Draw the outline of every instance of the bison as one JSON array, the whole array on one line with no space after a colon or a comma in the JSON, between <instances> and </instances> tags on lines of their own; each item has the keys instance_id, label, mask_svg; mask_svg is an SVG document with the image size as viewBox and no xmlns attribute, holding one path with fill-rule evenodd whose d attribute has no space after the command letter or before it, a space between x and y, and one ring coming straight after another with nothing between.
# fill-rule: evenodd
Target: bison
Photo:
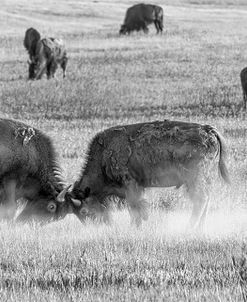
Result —
<instances>
[{"instance_id":1,"label":"bison","mask_svg":"<svg viewBox=\"0 0 247 302\"><path fill-rule=\"evenodd\" d=\"M112 197L118 197L121 201L125 199L133 222L140 226L143 219L147 219L147 204L143 197L144 188L151 187L174 187L178 188L183 185L187 188L189 196L193 203L193 209L190 224L191 228L203 227L208 208L207 191L208 187L207 182L215 165L217 154L218 156L218 167L220 174L227 183L229 181L227 168L225 164L226 149L223 138L213 126L185 122L164 120L159 121L112 127L96 135L91 142L87 153L86 162L79 179L75 183L72 190L66 194L66 198L70 198L74 205L74 212L82 222L87 217L95 217L100 216L105 222L109 221L108 205Z\"/></svg>"},{"instance_id":2,"label":"bison","mask_svg":"<svg viewBox=\"0 0 247 302\"><path fill-rule=\"evenodd\" d=\"M158 35L159 31L161 34L163 30L163 11L162 7L156 5L146 4L141 3L128 8L125 16L124 23L121 27L119 33L122 34L126 34L126 33L130 34L130 32L135 30L138 31L142 30L146 33L148 33L148 28L147 26L152 23L154 23Z\"/></svg>"},{"instance_id":3,"label":"bison","mask_svg":"<svg viewBox=\"0 0 247 302\"><path fill-rule=\"evenodd\" d=\"M40 222L46 222L63 218L70 210L72 206L65 202L63 190L64 188L63 182L53 145L49 137L42 133L38 130L18 121L6 119L0 119L0 131L1 135L0 140L0 218L9 220L14 218L17 207L17 200L22 198L26 200L27 204L23 211L17 218L17 221L27 221L33 218L40 220Z\"/></svg>"},{"instance_id":4,"label":"bison","mask_svg":"<svg viewBox=\"0 0 247 302\"><path fill-rule=\"evenodd\" d=\"M246 110L247 96L247 67L243 69L240 74L241 83L242 87L243 95L243 109Z\"/></svg>"},{"instance_id":5,"label":"bison","mask_svg":"<svg viewBox=\"0 0 247 302\"><path fill-rule=\"evenodd\" d=\"M66 75L66 69L68 60L67 53L64 43L61 39L49 38L37 39L38 37L37 33L40 34L34 29L32 28L27 30L25 35L24 42L25 47L29 53L30 60L28 61L29 65L29 79L41 79L44 73L46 73L48 79L54 76L58 65L60 65L63 71L63 77L67 76ZM28 41L32 41L32 44L28 43Z\"/></svg>"}]
</instances>

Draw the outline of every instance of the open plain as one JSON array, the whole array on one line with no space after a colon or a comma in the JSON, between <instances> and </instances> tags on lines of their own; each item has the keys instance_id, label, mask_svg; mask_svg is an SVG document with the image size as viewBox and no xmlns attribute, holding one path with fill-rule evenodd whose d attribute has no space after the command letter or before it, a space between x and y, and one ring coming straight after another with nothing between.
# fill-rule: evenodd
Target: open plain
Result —
<instances>
[{"instance_id":1,"label":"open plain","mask_svg":"<svg viewBox=\"0 0 247 302\"><path fill-rule=\"evenodd\" d=\"M42 227L37 226L0 224L0 301L228 301L243 301L247 284L247 265L244 260L247 255L246 239L247 235L247 118L242 109L242 94L239 75L242 68L247 67L247 4L245 0L167 0L159 3L164 9L164 34L157 36L152 24L149 34L135 33L129 36L119 36L118 32L126 10L134 2L129 0L118 1L50 0L1 0L0 16L0 117L20 119L50 135L56 147L66 182L71 183L75 181L83 164L88 144L95 133L113 125L167 119L208 123L217 127L226 139L229 153L227 162L232 182L230 186L223 184L215 174L212 189L211 205L205 235L185 232L191 206L183 189L147 190L146 197L150 204L150 217L139 230L130 225L127 210L113 211L113 222L111 226L94 224L90 221L83 225L71 215L61 221ZM69 59L66 79L62 80L62 71L58 71L56 80L27 81L28 56L23 46L24 33L29 26L38 29L43 36L61 37L67 46Z\"/></svg>"}]
</instances>

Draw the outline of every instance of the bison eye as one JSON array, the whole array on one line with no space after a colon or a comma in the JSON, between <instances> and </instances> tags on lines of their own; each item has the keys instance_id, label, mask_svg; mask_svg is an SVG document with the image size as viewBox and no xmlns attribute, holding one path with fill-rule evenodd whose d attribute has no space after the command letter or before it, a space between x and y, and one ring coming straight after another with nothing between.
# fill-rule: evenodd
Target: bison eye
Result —
<instances>
[{"instance_id":1,"label":"bison eye","mask_svg":"<svg viewBox=\"0 0 247 302\"><path fill-rule=\"evenodd\" d=\"M81 211L79 211L81 215L87 215L89 211L88 210L88 209L84 207L79 210Z\"/></svg>"},{"instance_id":2,"label":"bison eye","mask_svg":"<svg viewBox=\"0 0 247 302\"><path fill-rule=\"evenodd\" d=\"M54 202L50 202L47 206L47 210L52 213L54 213L56 211L57 207L57 206Z\"/></svg>"}]
</instances>

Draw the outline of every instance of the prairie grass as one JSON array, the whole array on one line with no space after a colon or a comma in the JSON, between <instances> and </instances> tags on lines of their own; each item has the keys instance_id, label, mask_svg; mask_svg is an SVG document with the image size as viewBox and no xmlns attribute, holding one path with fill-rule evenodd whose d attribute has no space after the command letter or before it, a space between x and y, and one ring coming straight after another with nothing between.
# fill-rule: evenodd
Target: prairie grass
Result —
<instances>
[{"instance_id":1,"label":"prairie grass","mask_svg":"<svg viewBox=\"0 0 247 302\"><path fill-rule=\"evenodd\" d=\"M242 301L238 267L233 265L232 257L241 258L246 251L247 145L246 114L242 109L242 95L239 77L240 72L247 64L246 42L247 38L247 3L243 0L169 0L161 2L165 13L165 30L162 36L156 36L152 25L148 35L134 33L130 36L120 37L118 33L127 7L135 3L129 0L119 1L43 1L9 0L1 2L0 21L0 112L2 117L20 119L50 135L54 142L67 182L71 183L76 180L83 164L88 143L98 131L117 124L124 124L168 118L212 124L225 136L229 152L228 165L232 181L231 187L224 185L215 178L212 187L211 208L205 235L192 234L185 231L191 206L183 189L147 190L146 197L150 204L150 217L140 230L130 226L128 214L124 211L113 211L113 226L95 225L89 221L83 226L73 217L43 227L0 224L0 301L225 301ZM63 81L60 69L55 80L27 81L27 54L23 46L24 31L31 26L36 28L44 35L62 37L67 45L69 57L67 78Z\"/></svg>"},{"instance_id":2,"label":"prairie grass","mask_svg":"<svg viewBox=\"0 0 247 302\"><path fill-rule=\"evenodd\" d=\"M34 301L58 300L115 301L125 301L132 300L159 301L166 300L170 301L183 300L200 301L204 299L221 299L225 301L241 301L241 292L238 287L238 274L233 265L231 256L241 257L241 229L246 223L246 216L241 213L236 213L236 218L232 215L221 216L216 214L211 220L211 229L206 237L185 234L183 230L186 220L184 214L165 215L166 220L161 216L161 212L153 212L150 221L144 224L141 230L137 230L130 226L125 212L116 214L115 222L112 227L92 225L90 222L83 227L70 216L64 221L42 228L35 226L11 227L2 224L1 244L4 252L1 258L1 279L2 297L9 301L23 300L30 299ZM216 228L215 219L226 225L228 231L212 228L212 222Z\"/></svg>"}]
</instances>

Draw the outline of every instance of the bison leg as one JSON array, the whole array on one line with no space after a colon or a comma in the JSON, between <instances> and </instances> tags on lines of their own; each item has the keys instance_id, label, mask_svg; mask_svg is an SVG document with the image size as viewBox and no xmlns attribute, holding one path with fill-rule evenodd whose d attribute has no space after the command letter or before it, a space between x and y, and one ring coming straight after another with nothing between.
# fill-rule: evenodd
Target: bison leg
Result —
<instances>
[{"instance_id":1,"label":"bison leg","mask_svg":"<svg viewBox=\"0 0 247 302\"><path fill-rule=\"evenodd\" d=\"M111 215L109 211L110 210L106 210L102 213L102 217L103 223L105 223L107 225L111 225L112 220Z\"/></svg>"},{"instance_id":2,"label":"bison leg","mask_svg":"<svg viewBox=\"0 0 247 302\"><path fill-rule=\"evenodd\" d=\"M43 75L46 71L47 68L46 61L45 61L41 63L39 67L39 69L35 77L37 79L41 79Z\"/></svg>"},{"instance_id":3,"label":"bison leg","mask_svg":"<svg viewBox=\"0 0 247 302\"><path fill-rule=\"evenodd\" d=\"M200 232L204 232L204 229L207 216L209 204L209 201L208 196L205 196L206 201L205 202L203 211L198 225L198 229Z\"/></svg>"},{"instance_id":4,"label":"bison leg","mask_svg":"<svg viewBox=\"0 0 247 302\"><path fill-rule=\"evenodd\" d=\"M53 60L48 64L47 69L47 77L48 79L53 78L54 78L55 73L57 69L57 63Z\"/></svg>"},{"instance_id":5,"label":"bison leg","mask_svg":"<svg viewBox=\"0 0 247 302\"><path fill-rule=\"evenodd\" d=\"M157 33L158 35L159 33L160 28L159 25L159 21L157 20L155 20L154 23Z\"/></svg>"},{"instance_id":6,"label":"bison leg","mask_svg":"<svg viewBox=\"0 0 247 302\"><path fill-rule=\"evenodd\" d=\"M47 67L46 73L47 77L47 79L50 79L51 77L51 68L50 63Z\"/></svg>"},{"instance_id":7,"label":"bison leg","mask_svg":"<svg viewBox=\"0 0 247 302\"><path fill-rule=\"evenodd\" d=\"M63 71L63 78L67 77L66 76L66 70L68 59L67 57L64 57L61 64L61 67Z\"/></svg>"},{"instance_id":8,"label":"bison leg","mask_svg":"<svg viewBox=\"0 0 247 302\"><path fill-rule=\"evenodd\" d=\"M9 219L7 220L13 219L16 211L16 181L13 179L6 179L8 180L4 180L3 184L5 196L5 200L4 204L1 209L1 213L0 215L1 219Z\"/></svg>"},{"instance_id":9,"label":"bison leg","mask_svg":"<svg viewBox=\"0 0 247 302\"><path fill-rule=\"evenodd\" d=\"M189 196L193 203L192 215L191 216L189 224L189 228L192 229L196 229L199 231L203 231L207 214L208 206L208 200L207 195L205 191L204 186L198 186L200 185L194 186L193 185L189 187L188 192Z\"/></svg>"},{"instance_id":10,"label":"bison leg","mask_svg":"<svg viewBox=\"0 0 247 302\"><path fill-rule=\"evenodd\" d=\"M247 93L246 95L245 91L243 91L243 109L246 110L247 98Z\"/></svg>"},{"instance_id":11,"label":"bison leg","mask_svg":"<svg viewBox=\"0 0 247 302\"><path fill-rule=\"evenodd\" d=\"M147 24L144 24L143 29L144 33L147 34L148 34L149 30L147 26L145 25Z\"/></svg>"},{"instance_id":12,"label":"bison leg","mask_svg":"<svg viewBox=\"0 0 247 302\"><path fill-rule=\"evenodd\" d=\"M159 16L161 17L157 19L157 24L159 28L161 33L163 32L163 16Z\"/></svg>"},{"instance_id":13,"label":"bison leg","mask_svg":"<svg viewBox=\"0 0 247 302\"><path fill-rule=\"evenodd\" d=\"M161 33L163 32L163 21L158 21L158 25Z\"/></svg>"},{"instance_id":14,"label":"bison leg","mask_svg":"<svg viewBox=\"0 0 247 302\"><path fill-rule=\"evenodd\" d=\"M34 80L35 78L35 69L34 71L35 66L34 63L30 63L28 60L29 69L28 67L28 80Z\"/></svg>"},{"instance_id":15,"label":"bison leg","mask_svg":"<svg viewBox=\"0 0 247 302\"><path fill-rule=\"evenodd\" d=\"M131 223L134 223L137 227L141 225L142 221L143 220L147 220L148 218L147 207L147 203L143 198L142 200L143 189L139 187L136 183L133 182L127 186L126 199L128 206L129 211L131 218Z\"/></svg>"}]
</instances>

